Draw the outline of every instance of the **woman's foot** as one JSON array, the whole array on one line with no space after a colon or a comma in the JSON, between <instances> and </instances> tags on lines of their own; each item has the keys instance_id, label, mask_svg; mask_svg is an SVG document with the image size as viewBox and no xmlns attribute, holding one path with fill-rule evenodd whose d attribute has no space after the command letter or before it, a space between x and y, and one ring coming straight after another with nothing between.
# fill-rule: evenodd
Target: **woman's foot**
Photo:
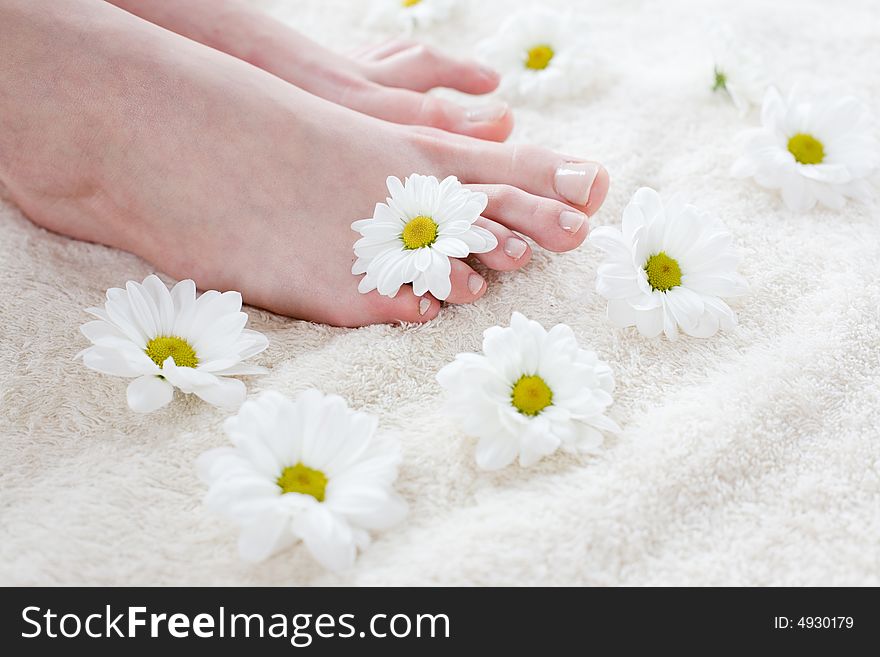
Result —
<instances>
[{"instance_id":1,"label":"woman's foot","mask_svg":"<svg viewBox=\"0 0 880 657\"><path fill-rule=\"evenodd\" d=\"M494 90L501 80L497 73L472 61L456 59L429 47L411 41L394 41L357 51L348 57L332 52L285 25L238 0L110 0L115 4L147 20L255 65L313 94L363 113L396 123L427 126L488 140L504 141L513 129L513 117L506 104L497 100L479 103L467 108L424 92L437 87L447 87L471 94L485 94Z\"/></svg>"},{"instance_id":2,"label":"woman's foot","mask_svg":"<svg viewBox=\"0 0 880 657\"><path fill-rule=\"evenodd\" d=\"M352 221L370 216L376 202L385 200L385 176L414 173L455 176L490 196L482 224L498 237L498 249L477 257L488 267L506 271L528 263L531 250L513 231L528 235L544 248L563 252L579 246L588 233L587 217L598 209L607 193L608 175L599 165L534 147L492 143L430 129L388 123L321 100L236 59L170 33L101 3L61 0L37 13L26 0L0 2L0 24L6 24L0 46L0 61L15 61L16 66L0 66L0 177L24 211L36 222L55 231L135 252L175 278L194 278L200 289L239 289L248 303L300 318L343 326L399 321L420 322L436 317L441 304L431 297L419 298L406 286L393 298L357 293L358 278L349 273L354 259ZM486 282L464 262L455 260L450 303L470 303L486 293Z\"/></svg>"}]
</instances>

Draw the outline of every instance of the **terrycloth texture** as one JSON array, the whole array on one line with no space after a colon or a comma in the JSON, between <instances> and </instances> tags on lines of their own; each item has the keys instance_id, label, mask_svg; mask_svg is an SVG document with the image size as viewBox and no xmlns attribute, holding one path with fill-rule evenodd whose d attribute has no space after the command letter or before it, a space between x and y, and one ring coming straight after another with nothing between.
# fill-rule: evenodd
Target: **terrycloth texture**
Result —
<instances>
[{"instance_id":1,"label":"terrycloth texture","mask_svg":"<svg viewBox=\"0 0 880 657\"><path fill-rule=\"evenodd\" d=\"M593 292L599 252L588 244L570 254L540 252L522 273L489 275L490 292L476 305L447 308L425 327L348 330L318 326L252 310L250 326L270 335L270 347L259 359L272 373L247 382L251 393L270 388L291 394L313 385L379 415L383 429L398 434L405 453L399 488L412 507L407 522L377 539L347 575L326 575L299 546L255 567L238 562L235 528L207 514L192 462L203 450L227 443L220 427L225 414L194 398L178 398L165 410L143 417L125 407L125 380L96 374L72 359L87 343L78 333L85 307L101 303L106 288L144 277L153 268L134 256L50 234L33 226L8 204L0 207L0 388L2 392L0 483L0 581L4 584L744 584L880 584L880 281L880 212L859 205L798 215L785 209L778 195L728 176L738 151L734 136L757 119L742 119L722 96L710 93L711 62L702 55L703 18L695 10L729 15L750 32L787 81L802 73L820 89L851 90L880 111L880 47L876 2L737 2L719 7L673 0L661 3L555 2L580 8L591 19L597 81L583 98L545 108L517 108L516 142L533 142L604 161L614 178L610 194L593 224L617 224L634 189L649 184L665 195L678 192L723 218L746 254L741 268L753 291L737 305L741 329L706 340L651 341L606 324L603 300ZM612 365L618 384L610 415L625 429L594 459L555 455L529 470L514 467L488 474L475 469L472 443L446 419L434 373L458 352L479 349L483 328L506 323L514 309L549 326L562 321ZM276 2L274 10L331 47L383 38L363 31L358 2ZM466 55L512 6L536 3L495 0L469 3L460 17L421 38Z\"/></svg>"}]
</instances>

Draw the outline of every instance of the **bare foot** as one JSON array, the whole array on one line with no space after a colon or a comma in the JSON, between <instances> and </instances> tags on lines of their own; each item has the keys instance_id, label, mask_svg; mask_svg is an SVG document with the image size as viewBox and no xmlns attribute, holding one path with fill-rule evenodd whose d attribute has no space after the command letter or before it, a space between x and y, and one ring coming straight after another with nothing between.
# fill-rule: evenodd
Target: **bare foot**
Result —
<instances>
[{"instance_id":1,"label":"bare foot","mask_svg":"<svg viewBox=\"0 0 880 657\"><path fill-rule=\"evenodd\" d=\"M562 252L577 247L588 234L587 217L599 208L608 189L608 173L599 165L539 148L486 142L433 129L389 123L317 98L239 60L159 28L99 1L59 0L36 11L27 0L2 0L0 52L0 72L0 178L31 220L58 232L132 251L176 278L193 277L200 288L240 290L248 303L300 318L344 326L400 321L421 322L435 317L441 304L430 296L426 305L406 286L393 298L357 293L358 278L349 273L354 260L351 221L370 216L375 203L385 199L385 176L415 173L453 176L490 196L481 224L497 236L499 247L478 257L489 268L512 271L529 261L530 249L513 231L528 235L544 248ZM486 283L465 262L454 260L450 303L470 303L486 293Z\"/></svg>"},{"instance_id":2,"label":"bare foot","mask_svg":"<svg viewBox=\"0 0 880 657\"><path fill-rule=\"evenodd\" d=\"M493 91L500 82L499 74L472 61L456 59L429 47L410 41L395 41L357 51L350 58L330 51L287 26L238 0L110 0L115 4L149 21L244 60L320 97L370 115L397 123L428 126L488 140L504 141L513 128L513 116L504 102L494 101L467 107L423 93L437 87L447 87L471 94L483 94Z\"/></svg>"}]
</instances>

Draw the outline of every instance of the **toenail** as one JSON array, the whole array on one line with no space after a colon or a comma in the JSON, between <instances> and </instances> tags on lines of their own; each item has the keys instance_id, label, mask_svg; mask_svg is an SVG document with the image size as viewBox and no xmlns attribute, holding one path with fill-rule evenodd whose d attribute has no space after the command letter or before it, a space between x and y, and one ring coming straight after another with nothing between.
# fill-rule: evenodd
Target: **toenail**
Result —
<instances>
[{"instance_id":1,"label":"toenail","mask_svg":"<svg viewBox=\"0 0 880 657\"><path fill-rule=\"evenodd\" d=\"M523 240L515 237L510 237L505 241L504 251L508 256L514 259L519 259L526 252L527 245Z\"/></svg>"},{"instance_id":2,"label":"toenail","mask_svg":"<svg viewBox=\"0 0 880 657\"><path fill-rule=\"evenodd\" d=\"M484 281L480 275L474 273L469 276L468 283L468 287L472 294L474 295L478 294L483 287Z\"/></svg>"},{"instance_id":3,"label":"toenail","mask_svg":"<svg viewBox=\"0 0 880 657\"><path fill-rule=\"evenodd\" d=\"M591 188L601 167L597 163L585 162L566 162L558 168L555 175L555 186L557 193L571 203L577 205L585 206L589 198Z\"/></svg>"},{"instance_id":4,"label":"toenail","mask_svg":"<svg viewBox=\"0 0 880 657\"><path fill-rule=\"evenodd\" d=\"M559 217L559 223L562 229L573 234L577 232L583 225L586 220L586 215L577 211L566 210L561 213Z\"/></svg>"},{"instance_id":5,"label":"toenail","mask_svg":"<svg viewBox=\"0 0 880 657\"><path fill-rule=\"evenodd\" d=\"M501 102L496 102L479 107L472 108L468 110L466 115L468 120L472 122L492 122L501 119L508 111L508 104Z\"/></svg>"},{"instance_id":6,"label":"toenail","mask_svg":"<svg viewBox=\"0 0 880 657\"><path fill-rule=\"evenodd\" d=\"M422 316L427 312L431 305L430 299L422 297L419 302L419 315Z\"/></svg>"},{"instance_id":7,"label":"toenail","mask_svg":"<svg viewBox=\"0 0 880 657\"><path fill-rule=\"evenodd\" d=\"M478 69L481 75L484 77L494 80L498 79L500 77L498 72L492 68L484 65L479 65Z\"/></svg>"}]
</instances>

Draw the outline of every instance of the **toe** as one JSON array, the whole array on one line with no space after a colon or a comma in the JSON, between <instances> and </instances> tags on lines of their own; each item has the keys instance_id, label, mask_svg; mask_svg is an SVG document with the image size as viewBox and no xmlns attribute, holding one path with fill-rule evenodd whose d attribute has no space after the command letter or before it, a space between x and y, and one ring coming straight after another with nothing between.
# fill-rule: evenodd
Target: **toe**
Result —
<instances>
[{"instance_id":1,"label":"toe","mask_svg":"<svg viewBox=\"0 0 880 657\"><path fill-rule=\"evenodd\" d=\"M346 99L345 103L354 109L395 123L426 126L483 140L504 141L513 129L513 117L509 108L504 102L494 101L470 108L465 108L450 101L410 90L392 88L370 83L360 89L353 91Z\"/></svg>"},{"instance_id":2,"label":"toe","mask_svg":"<svg viewBox=\"0 0 880 657\"><path fill-rule=\"evenodd\" d=\"M380 296L376 290L364 296L370 311L371 323L395 323L399 322L422 323L430 320L436 317L440 309L440 302L429 294L419 297L414 294L411 286L402 286L395 297Z\"/></svg>"},{"instance_id":3,"label":"toe","mask_svg":"<svg viewBox=\"0 0 880 657\"><path fill-rule=\"evenodd\" d=\"M383 56L364 65L364 73L369 79L386 86L399 87L421 92L438 87L452 88L469 94L484 94L496 89L500 81L498 73L474 61L457 59L428 46L409 43L409 47L396 48L389 46L382 50Z\"/></svg>"},{"instance_id":4,"label":"toe","mask_svg":"<svg viewBox=\"0 0 880 657\"><path fill-rule=\"evenodd\" d=\"M590 215L598 211L606 196L610 182L608 172L600 163L559 154L542 148L529 145L507 144L489 144L458 137L453 141L427 129L413 137L429 142L446 141L443 146L434 145L434 151L445 155L448 160L448 168L457 172L458 177L465 182L488 184L504 183L536 195L566 203Z\"/></svg>"},{"instance_id":5,"label":"toe","mask_svg":"<svg viewBox=\"0 0 880 657\"><path fill-rule=\"evenodd\" d=\"M477 259L489 268L501 271L510 271L524 266L531 259L531 249L524 239L500 223L481 217L476 224L490 231L496 237L498 244L492 251L475 255Z\"/></svg>"},{"instance_id":6,"label":"toe","mask_svg":"<svg viewBox=\"0 0 880 657\"><path fill-rule=\"evenodd\" d=\"M487 289L486 281L462 260L451 259L451 293L445 301L456 304L471 303L484 295Z\"/></svg>"},{"instance_id":7,"label":"toe","mask_svg":"<svg viewBox=\"0 0 880 657\"><path fill-rule=\"evenodd\" d=\"M550 250L559 252L571 250L580 245L589 233L588 215L558 200L535 195L509 185L467 185L469 189L485 193L488 198L488 205L483 214L506 229L511 229L530 237L543 247Z\"/></svg>"},{"instance_id":8,"label":"toe","mask_svg":"<svg viewBox=\"0 0 880 657\"><path fill-rule=\"evenodd\" d=\"M417 42L405 39L392 39L387 41L377 44L363 46L355 49L348 53L349 57L359 60L370 62L384 59L399 52L416 46Z\"/></svg>"}]
</instances>

